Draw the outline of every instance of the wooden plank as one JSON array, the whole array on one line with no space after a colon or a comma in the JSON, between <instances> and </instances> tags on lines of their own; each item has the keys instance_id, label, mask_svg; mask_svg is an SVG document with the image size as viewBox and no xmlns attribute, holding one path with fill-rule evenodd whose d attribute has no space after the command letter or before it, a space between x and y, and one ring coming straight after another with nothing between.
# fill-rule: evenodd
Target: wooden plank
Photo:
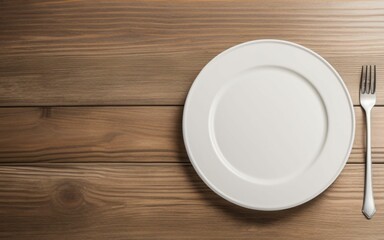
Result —
<instances>
[{"instance_id":1,"label":"wooden plank","mask_svg":"<svg viewBox=\"0 0 384 240\"><path fill-rule=\"evenodd\" d=\"M0 108L0 162L14 163L19 162L189 162L183 144L181 127L182 117L182 107L83 107L25 108ZM373 162L384 162L384 107L378 107L373 110L372 136ZM365 135L364 116L360 107L355 107L356 117L356 135L353 150L349 161L355 163L363 163L364 143Z\"/></svg>"},{"instance_id":2,"label":"wooden plank","mask_svg":"<svg viewBox=\"0 0 384 240\"><path fill-rule=\"evenodd\" d=\"M0 106L88 105L183 105L186 94L192 82L202 67L218 53L231 46L249 40L270 38L283 39L299 43L314 50L326 58L339 71L352 95L354 104L358 104L358 87L360 66L364 64L378 64L378 77L384 76L384 68L379 66L384 63L384 36L382 14L384 7L384 1L332 1L272 0L267 2L262 0L249 1L203 0L196 1L188 0L173 1L159 0L129 1L125 0L105 1L45 1L22 3L15 1L2 1L0 6ZM384 104L384 84L378 84L378 104Z\"/></svg>"},{"instance_id":3,"label":"wooden plank","mask_svg":"<svg viewBox=\"0 0 384 240\"><path fill-rule=\"evenodd\" d=\"M248 239L255 238L262 239L379 239L384 235L382 224L384 217L382 210L384 206L384 165L374 165L374 183L377 208L378 212L372 220L366 220L361 211L363 192L363 165L347 165L337 182L328 190L314 200L304 205L287 211L271 212L259 212L238 207L222 199L205 186L190 165L174 164L144 165L124 164L91 166L87 164L55 165L50 164L45 166L0 166L0 236L4 239L157 239Z\"/></svg>"},{"instance_id":4,"label":"wooden plank","mask_svg":"<svg viewBox=\"0 0 384 240\"><path fill-rule=\"evenodd\" d=\"M177 161L187 161L182 139L181 124L181 107L116 107L86 108L82 107L70 108L0 108L0 157L0 162L39 162L43 161L64 162L135 162L148 161L152 162Z\"/></svg>"}]
</instances>

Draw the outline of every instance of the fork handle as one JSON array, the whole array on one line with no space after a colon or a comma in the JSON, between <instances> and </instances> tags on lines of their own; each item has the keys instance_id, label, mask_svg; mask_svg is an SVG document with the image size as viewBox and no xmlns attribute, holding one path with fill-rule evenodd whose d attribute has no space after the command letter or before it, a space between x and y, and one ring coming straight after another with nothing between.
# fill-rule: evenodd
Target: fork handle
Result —
<instances>
[{"instance_id":1,"label":"fork handle","mask_svg":"<svg viewBox=\"0 0 384 240\"><path fill-rule=\"evenodd\" d=\"M366 159L365 178L365 182L364 199L362 212L368 219L372 218L376 211L373 194L372 179L372 170L371 149L371 116L370 111L365 111L366 113L366 124L367 128L366 141Z\"/></svg>"}]
</instances>

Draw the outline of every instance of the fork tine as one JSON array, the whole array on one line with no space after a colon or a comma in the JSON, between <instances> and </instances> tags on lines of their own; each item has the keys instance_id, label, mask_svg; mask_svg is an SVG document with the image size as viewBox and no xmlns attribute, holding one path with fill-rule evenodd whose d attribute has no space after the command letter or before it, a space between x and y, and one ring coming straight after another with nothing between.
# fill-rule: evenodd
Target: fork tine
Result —
<instances>
[{"instance_id":1,"label":"fork tine","mask_svg":"<svg viewBox=\"0 0 384 240\"><path fill-rule=\"evenodd\" d=\"M372 94L375 94L376 88L376 65L374 65L374 70L373 83L372 90Z\"/></svg>"},{"instance_id":2,"label":"fork tine","mask_svg":"<svg viewBox=\"0 0 384 240\"><path fill-rule=\"evenodd\" d=\"M372 82L372 68L370 64L369 67L369 76L367 82L367 86L368 90L367 88L366 92L368 94L372 93L371 92L371 88L372 90L371 86Z\"/></svg>"},{"instance_id":3,"label":"fork tine","mask_svg":"<svg viewBox=\"0 0 384 240\"><path fill-rule=\"evenodd\" d=\"M361 70L360 83L360 93L363 93L363 87L364 83L363 85L364 77L364 66L361 66Z\"/></svg>"},{"instance_id":4,"label":"fork tine","mask_svg":"<svg viewBox=\"0 0 384 240\"><path fill-rule=\"evenodd\" d=\"M366 93L367 92L367 88L368 74L368 67L366 64L365 68L364 83L363 93Z\"/></svg>"},{"instance_id":5,"label":"fork tine","mask_svg":"<svg viewBox=\"0 0 384 240\"><path fill-rule=\"evenodd\" d=\"M365 82L364 93L367 94L368 92L368 84L369 78L368 65L366 65L365 68Z\"/></svg>"}]
</instances>

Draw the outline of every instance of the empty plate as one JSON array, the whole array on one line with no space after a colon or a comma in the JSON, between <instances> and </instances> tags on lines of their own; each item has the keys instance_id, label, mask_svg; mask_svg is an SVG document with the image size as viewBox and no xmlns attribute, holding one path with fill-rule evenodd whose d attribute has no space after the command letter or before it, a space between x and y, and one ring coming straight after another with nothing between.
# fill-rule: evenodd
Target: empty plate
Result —
<instances>
[{"instance_id":1,"label":"empty plate","mask_svg":"<svg viewBox=\"0 0 384 240\"><path fill-rule=\"evenodd\" d=\"M340 76L330 64L316 53L300 45L280 40L257 40L235 46L219 54L204 67L192 85L185 104L183 119L183 135L188 155L195 169L204 182L214 191L225 199L243 207L259 210L280 210L290 208L311 200L330 186L340 173L346 163L352 147L354 136L354 109L348 92Z\"/></svg>"}]
</instances>

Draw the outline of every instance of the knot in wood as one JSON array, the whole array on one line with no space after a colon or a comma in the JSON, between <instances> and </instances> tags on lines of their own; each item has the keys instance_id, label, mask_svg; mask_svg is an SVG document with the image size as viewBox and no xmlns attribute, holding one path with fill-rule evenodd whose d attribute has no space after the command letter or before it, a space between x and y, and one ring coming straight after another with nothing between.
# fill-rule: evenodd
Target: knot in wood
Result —
<instances>
[{"instance_id":1,"label":"knot in wood","mask_svg":"<svg viewBox=\"0 0 384 240\"><path fill-rule=\"evenodd\" d=\"M71 183L72 182L67 182L58 186L56 194L56 199L60 206L66 209L75 209L80 207L83 205L84 199L83 194L82 187L77 184Z\"/></svg>"}]
</instances>

